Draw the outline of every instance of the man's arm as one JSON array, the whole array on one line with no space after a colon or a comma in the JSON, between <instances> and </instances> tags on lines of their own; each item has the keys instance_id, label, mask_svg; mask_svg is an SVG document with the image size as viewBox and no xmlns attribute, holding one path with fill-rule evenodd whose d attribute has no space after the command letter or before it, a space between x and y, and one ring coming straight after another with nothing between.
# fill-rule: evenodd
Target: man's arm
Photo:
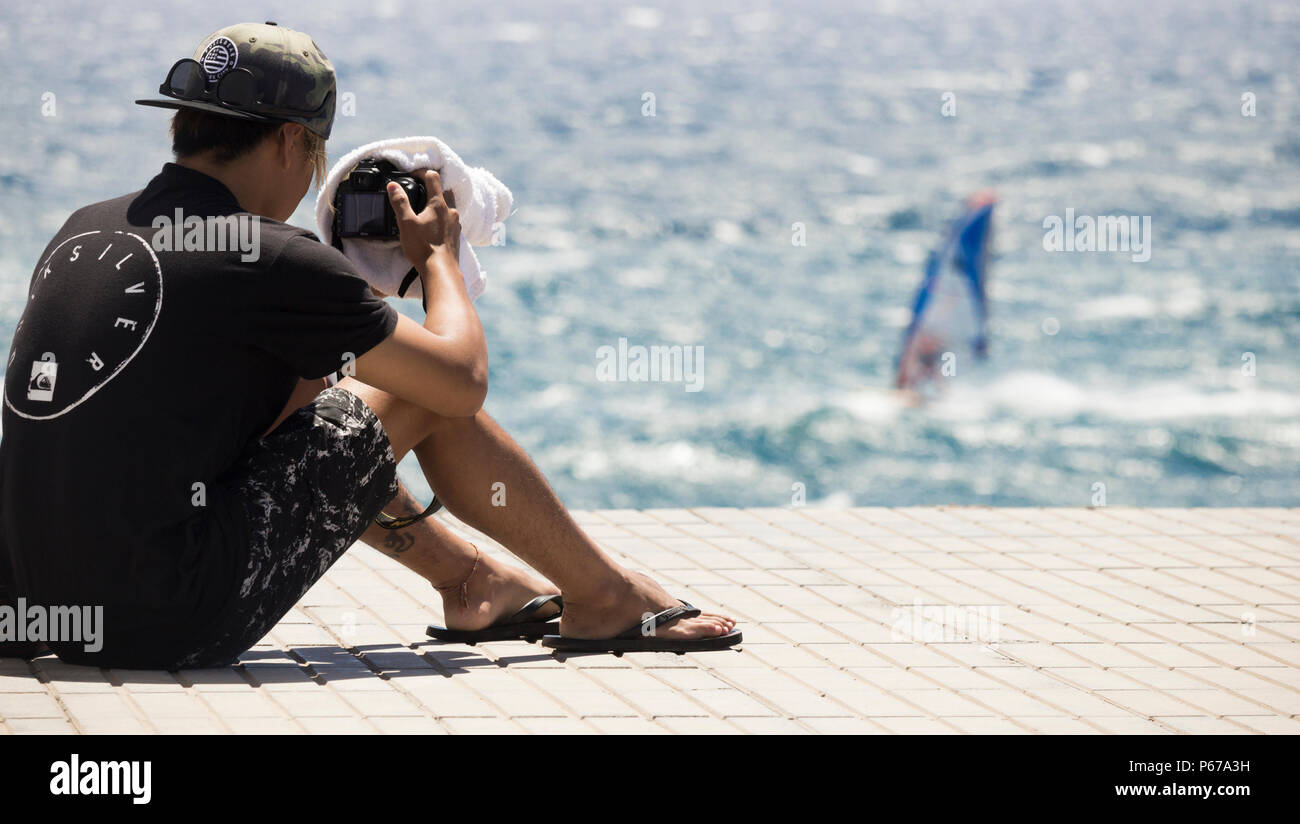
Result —
<instances>
[{"instance_id":1,"label":"man's arm","mask_svg":"<svg viewBox=\"0 0 1300 824\"><path fill-rule=\"evenodd\" d=\"M357 379L442 415L453 417L473 416L480 409L487 392L488 364L485 338L479 318L466 291L457 261L460 231L458 213L447 205L437 173L431 170L424 173L429 205L420 213L415 215L401 187L390 183L388 193L398 220L403 253L421 277L428 312L423 327L402 314L392 335L356 360Z\"/></svg>"}]
</instances>

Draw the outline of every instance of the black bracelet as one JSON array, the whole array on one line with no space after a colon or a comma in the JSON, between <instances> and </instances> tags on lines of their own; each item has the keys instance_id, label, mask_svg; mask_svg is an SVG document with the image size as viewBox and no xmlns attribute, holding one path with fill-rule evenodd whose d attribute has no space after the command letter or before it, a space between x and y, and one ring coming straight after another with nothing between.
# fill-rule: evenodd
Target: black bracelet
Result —
<instances>
[{"instance_id":1,"label":"black bracelet","mask_svg":"<svg viewBox=\"0 0 1300 824\"><path fill-rule=\"evenodd\" d=\"M374 518L374 523L383 528L393 530L407 527L433 514L443 507L435 494L431 503L423 512L415 515L399 517L394 517L382 512Z\"/></svg>"}]
</instances>

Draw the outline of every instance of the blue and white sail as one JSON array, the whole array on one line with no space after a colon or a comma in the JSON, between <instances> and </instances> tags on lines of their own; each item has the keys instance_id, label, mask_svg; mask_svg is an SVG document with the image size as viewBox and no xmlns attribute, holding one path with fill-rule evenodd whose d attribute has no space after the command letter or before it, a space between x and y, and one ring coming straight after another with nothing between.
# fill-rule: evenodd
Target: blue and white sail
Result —
<instances>
[{"instance_id":1,"label":"blue and white sail","mask_svg":"<svg viewBox=\"0 0 1300 824\"><path fill-rule=\"evenodd\" d=\"M987 272L992 236L992 217L995 201L991 194L981 193L969 198L964 214L949 227L941 244L928 258L923 280L914 301L911 319L904 333L903 346L898 363L896 387L902 389L919 389L933 383L963 352L982 359L988 352Z\"/></svg>"}]
</instances>

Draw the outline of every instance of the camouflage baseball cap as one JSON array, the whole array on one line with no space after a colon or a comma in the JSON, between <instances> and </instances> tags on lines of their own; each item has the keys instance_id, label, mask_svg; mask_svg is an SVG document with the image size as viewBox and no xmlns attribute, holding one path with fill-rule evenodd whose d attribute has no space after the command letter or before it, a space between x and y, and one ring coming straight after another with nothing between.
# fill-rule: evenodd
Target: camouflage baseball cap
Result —
<instances>
[{"instance_id":1,"label":"camouflage baseball cap","mask_svg":"<svg viewBox=\"0 0 1300 824\"><path fill-rule=\"evenodd\" d=\"M298 122L324 139L329 137L335 112L336 78L331 63L307 34L269 22L263 24L243 23L223 28L206 37L190 59L178 60L159 89L164 98L135 100L137 104L167 108L191 108L237 118L269 122Z\"/></svg>"}]
</instances>

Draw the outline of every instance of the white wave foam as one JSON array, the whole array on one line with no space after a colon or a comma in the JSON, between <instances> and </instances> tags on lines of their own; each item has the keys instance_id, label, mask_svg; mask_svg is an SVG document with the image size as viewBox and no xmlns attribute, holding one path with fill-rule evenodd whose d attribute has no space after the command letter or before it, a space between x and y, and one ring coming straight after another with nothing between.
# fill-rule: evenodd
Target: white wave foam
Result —
<instances>
[{"instance_id":1,"label":"white wave foam","mask_svg":"<svg viewBox=\"0 0 1300 824\"><path fill-rule=\"evenodd\" d=\"M1185 289L1180 291L1169 293L1161 302L1140 294L1115 294L1080 303L1075 311L1076 318L1083 321L1150 318L1162 315L1174 318L1185 318L1197 316L1206 308L1205 294L1198 289Z\"/></svg>"},{"instance_id":2,"label":"white wave foam","mask_svg":"<svg viewBox=\"0 0 1300 824\"><path fill-rule=\"evenodd\" d=\"M837 405L861 421L876 424L894 421L907 406L904 396L897 392L881 388L861 390L841 397Z\"/></svg>"},{"instance_id":3,"label":"white wave foam","mask_svg":"<svg viewBox=\"0 0 1300 824\"><path fill-rule=\"evenodd\" d=\"M1054 375L1036 372L1016 372L996 379L986 386L960 385L932 405L931 412L937 417L951 419L984 419L997 412L1012 412L1024 417L1067 418L1088 414L1124 421L1154 421L1197 418L1292 418L1300 415L1300 395L1247 384L1219 389L1199 388L1176 382L1151 383L1132 386L1081 386Z\"/></svg>"},{"instance_id":4,"label":"white wave foam","mask_svg":"<svg viewBox=\"0 0 1300 824\"><path fill-rule=\"evenodd\" d=\"M667 443L651 444L624 441L614 444L556 446L542 450L542 463L570 467L575 477L584 482L592 482L623 477L636 477L661 481L678 481L696 484L714 484L734 481L738 479L760 477L762 468L760 462L752 458L731 456L702 444L679 440Z\"/></svg>"}]
</instances>

